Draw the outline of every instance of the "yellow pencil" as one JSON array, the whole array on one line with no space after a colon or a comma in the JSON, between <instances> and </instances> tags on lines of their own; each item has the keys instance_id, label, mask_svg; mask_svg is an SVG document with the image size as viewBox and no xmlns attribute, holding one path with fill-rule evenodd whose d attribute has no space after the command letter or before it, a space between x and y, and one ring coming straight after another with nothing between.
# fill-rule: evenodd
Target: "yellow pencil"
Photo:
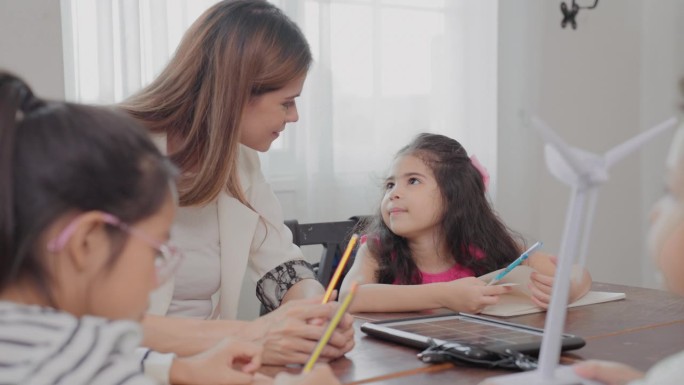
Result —
<instances>
[{"instance_id":1,"label":"yellow pencil","mask_svg":"<svg viewBox=\"0 0 684 385\"><path fill-rule=\"evenodd\" d=\"M323 304L327 303L330 299L333 291L336 286L348 260L355 245L358 239L358 234L353 234L341 259L329 283L322 301Z\"/></svg>"},{"instance_id":2,"label":"yellow pencil","mask_svg":"<svg viewBox=\"0 0 684 385\"><path fill-rule=\"evenodd\" d=\"M338 325L341 319L348 308L353 298L358 286L357 282L353 282L349 292L338 309L334 316L329 323L329 324L323 335L316 346L303 370L304 374L310 372L320 355L323 349L327 344Z\"/></svg>"}]
</instances>

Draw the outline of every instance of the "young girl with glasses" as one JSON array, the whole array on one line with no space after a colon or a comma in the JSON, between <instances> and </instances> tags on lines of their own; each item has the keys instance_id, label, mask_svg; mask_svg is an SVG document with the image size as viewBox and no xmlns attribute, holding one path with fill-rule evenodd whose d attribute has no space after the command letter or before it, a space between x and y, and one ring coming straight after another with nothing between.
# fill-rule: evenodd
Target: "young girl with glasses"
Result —
<instances>
[{"instance_id":1,"label":"young girl with glasses","mask_svg":"<svg viewBox=\"0 0 684 385\"><path fill-rule=\"evenodd\" d=\"M174 168L159 152L140 126L123 114L101 108L39 100L20 79L0 71L0 382L7 384L149 384L156 383L142 372L150 355L164 356L171 364L163 382L190 384L240 384L252 382L261 361L261 347L253 343L225 340L203 353L183 358L137 349L142 337L140 322L148 306L150 292L171 275L181 259L180 253L168 243L169 231L175 212ZM322 368L304 381L318 376L318 382L335 382L328 368ZM290 383L300 378L284 376L280 382Z\"/></svg>"}]
</instances>

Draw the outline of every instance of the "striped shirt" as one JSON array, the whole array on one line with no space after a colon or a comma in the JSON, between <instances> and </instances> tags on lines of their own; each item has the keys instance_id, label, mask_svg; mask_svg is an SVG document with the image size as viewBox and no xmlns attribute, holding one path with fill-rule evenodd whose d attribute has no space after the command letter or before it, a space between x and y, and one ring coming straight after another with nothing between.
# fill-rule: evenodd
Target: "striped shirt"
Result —
<instances>
[{"instance_id":1,"label":"striped shirt","mask_svg":"<svg viewBox=\"0 0 684 385\"><path fill-rule=\"evenodd\" d=\"M134 353L142 338L142 332L139 324L131 321L113 321L98 317L88 316L77 318L70 314L49 308L0 301L0 385L15 384L58 384L147 385L156 384L153 380L143 375L140 360L136 359Z\"/></svg>"}]
</instances>

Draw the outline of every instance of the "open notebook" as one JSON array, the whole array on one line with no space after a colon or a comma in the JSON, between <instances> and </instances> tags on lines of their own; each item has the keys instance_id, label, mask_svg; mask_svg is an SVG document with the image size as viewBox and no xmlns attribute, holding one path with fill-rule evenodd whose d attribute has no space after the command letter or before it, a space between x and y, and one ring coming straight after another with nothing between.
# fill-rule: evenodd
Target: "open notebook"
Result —
<instances>
[{"instance_id":1,"label":"open notebook","mask_svg":"<svg viewBox=\"0 0 684 385\"><path fill-rule=\"evenodd\" d=\"M527 285L530 279L530 274L534 270L527 266L520 265L507 274L497 285L504 284L515 284L511 293L500 296L499 303L485 308L480 314L487 315L505 317L515 316L540 312L545 310L535 305L529 298L530 294ZM567 306L572 307L594 304L624 299L625 293L590 291L584 296ZM503 269L478 277L486 282L490 280Z\"/></svg>"}]
</instances>

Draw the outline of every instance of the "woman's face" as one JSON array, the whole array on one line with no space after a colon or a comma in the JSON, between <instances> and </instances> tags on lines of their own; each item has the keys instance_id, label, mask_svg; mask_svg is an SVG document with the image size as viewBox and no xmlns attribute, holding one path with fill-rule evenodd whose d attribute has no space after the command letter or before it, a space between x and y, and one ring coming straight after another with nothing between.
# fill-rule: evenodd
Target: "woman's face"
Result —
<instances>
[{"instance_id":1,"label":"woman's face","mask_svg":"<svg viewBox=\"0 0 684 385\"><path fill-rule=\"evenodd\" d=\"M304 75L291 81L280 89L262 94L251 98L244 111L240 125L240 142L244 145L258 151L263 152L267 151L274 140L278 138L287 123L296 122L299 118L295 99L301 94L306 76Z\"/></svg>"}]
</instances>

